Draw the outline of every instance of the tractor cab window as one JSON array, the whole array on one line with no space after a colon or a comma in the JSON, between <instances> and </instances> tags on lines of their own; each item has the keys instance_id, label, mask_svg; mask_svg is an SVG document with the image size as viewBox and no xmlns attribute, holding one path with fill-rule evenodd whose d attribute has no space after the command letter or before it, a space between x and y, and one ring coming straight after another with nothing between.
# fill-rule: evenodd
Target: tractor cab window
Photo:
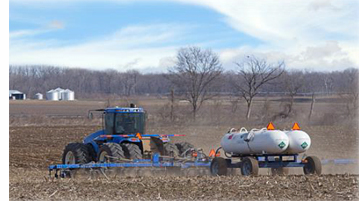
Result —
<instances>
[{"instance_id":1,"label":"tractor cab window","mask_svg":"<svg viewBox=\"0 0 359 201\"><path fill-rule=\"evenodd\" d=\"M115 114L113 113L106 113L105 118L105 128L106 134L113 134L114 128L114 118Z\"/></svg>"},{"instance_id":2,"label":"tractor cab window","mask_svg":"<svg viewBox=\"0 0 359 201\"><path fill-rule=\"evenodd\" d=\"M116 113L115 122L115 133L118 134L127 134L144 133L144 122L145 124L144 118L144 114L142 113Z\"/></svg>"}]
</instances>

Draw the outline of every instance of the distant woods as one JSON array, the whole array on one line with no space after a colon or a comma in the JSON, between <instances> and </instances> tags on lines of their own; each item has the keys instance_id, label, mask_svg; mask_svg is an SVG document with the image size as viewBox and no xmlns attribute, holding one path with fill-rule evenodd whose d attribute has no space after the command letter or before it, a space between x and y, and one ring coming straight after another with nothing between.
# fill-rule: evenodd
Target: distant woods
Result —
<instances>
[{"instance_id":1,"label":"distant woods","mask_svg":"<svg viewBox=\"0 0 359 201\"><path fill-rule=\"evenodd\" d=\"M110 70L98 71L74 68L68 68L49 66L9 66L9 89L15 89L24 92L30 98L38 92L43 93L49 90L57 87L68 88L75 91L77 99L97 97L103 97L107 95L131 96L136 95L165 95L170 94L171 89L175 87L175 94L180 93L182 89L176 90L176 86L166 76L170 73L149 73L145 74L135 70L121 72L114 70ZM313 93L326 95L327 94L340 94L346 99L348 94L357 99L358 83L358 70L353 68L340 71L326 72L287 70L279 77L269 83L264 84L261 89L257 92L261 95L272 94L292 96L306 93L309 97ZM222 95L236 95L241 96L241 94L233 82L239 83L238 79L241 79L238 72L230 71L225 71L216 78L216 87L210 92Z\"/></svg>"},{"instance_id":2,"label":"distant woods","mask_svg":"<svg viewBox=\"0 0 359 201\"><path fill-rule=\"evenodd\" d=\"M93 98L106 99L119 96L156 95L162 96L172 94L172 98L187 100L192 106L192 112L194 117L204 101L211 99L215 96L222 95L232 96L237 101L243 98L247 105L246 119L250 117L253 98L260 96L280 96L289 100L281 116L289 116L292 111L294 97L300 95L312 96L337 94L346 102L348 115L358 108L358 69L348 68L342 71L320 72L309 70L295 70L285 69L285 62L269 63L265 59L250 56L235 62L236 68L230 71L225 71L217 54L208 49L204 50L197 47L181 48L177 54L177 59L175 65L171 67L164 73L143 73L137 70L130 70L123 72L111 69L105 70L89 70L77 68L69 68L49 66L9 66L9 88L25 92L31 99L37 92L44 93L51 89L59 87L75 91L77 99L88 99Z\"/></svg>"}]
</instances>

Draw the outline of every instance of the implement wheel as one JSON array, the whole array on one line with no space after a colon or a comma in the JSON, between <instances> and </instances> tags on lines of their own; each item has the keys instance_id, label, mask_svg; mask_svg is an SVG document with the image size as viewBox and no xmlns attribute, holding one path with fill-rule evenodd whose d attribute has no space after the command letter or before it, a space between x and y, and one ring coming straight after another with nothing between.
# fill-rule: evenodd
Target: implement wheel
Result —
<instances>
[{"instance_id":1,"label":"implement wheel","mask_svg":"<svg viewBox=\"0 0 359 201\"><path fill-rule=\"evenodd\" d=\"M247 176L251 175L254 176L258 175L259 168L257 160L251 157L246 157L242 159L241 170L242 175Z\"/></svg>"},{"instance_id":2,"label":"implement wheel","mask_svg":"<svg viewBox=\"0 0 359 201\"><path fill-rule=\"evenodd\" d=\"M142 154L141 150L138 145L131 143L124 143L122 144L121 144L126 158L129 159L142 159Z\"/></svg>"},{"instance_id":3,"label":"implement wheel","mask_svg":"<svg viewBox=\"0 0 359 201\"><path fill-rule=\"evenodd\" d=\"M92 156L91 158L90 152L88 148L85 144L81 143L69 143L65 148L63 152L62 159L62 163L65 164L84 164L88 163L92 161Z\"/></svg>"},{"instance_id":4,"label":"implement wheel","mask_svg":"<svg viewBox=\"0 0 359 201\"><path fill-rule=\"evenodd\" d=\"M315 174L320 175L322 170L322 166L321 162L318 157L313 156L309 156L304 159L307 161L307 162L303 168L304 174L308 175L309 174Z\"/></svg>"},{"instance_id":5,"label":"implement wheel","mask_svg":"<svg viewBox=\"0 0 359 201\"><path fill-rule=\"evenodd\" d=\"M227 175L227 163L225 159L221 157L216 157L211 161L210 170L212 175L216 176L220 176Z\"/></svg>"},{"instance_id":6,"label":"implement wheel","mask_svg":"<svg viewBox=\"0 0 359 201\"><path fill-rule=\"evenodd\" d=\"M101 146L98 154L97 161L101 163L108 162L117 162L121 159L124 159L125 157L124 152L120 144L116 143L106 143Z\"/></svg>"}]
</instances>

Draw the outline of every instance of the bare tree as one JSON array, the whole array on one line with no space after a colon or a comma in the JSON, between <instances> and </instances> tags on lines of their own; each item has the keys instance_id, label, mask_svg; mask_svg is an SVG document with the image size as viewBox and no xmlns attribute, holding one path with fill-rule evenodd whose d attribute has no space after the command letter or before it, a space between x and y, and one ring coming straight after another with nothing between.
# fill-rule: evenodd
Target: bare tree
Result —
<instances>
[{"instance_id":1,"label":"bare tree","mask_svg":"<svg viewBox=\"0 0 359 201\"><path fill-rule=\"evenodd\" d=\"M358 99L359 95L358 88L358 79L359 73L358 69L352 68L350 68L345 70L340 74L342 74L341 79L341 86L339 87L340 93L339 93L342 99L346 102L346 107L348 117L350 115L356 116L355 115L357 114L358 104Z\"/></svg>"},{"instance_id":2,"label":"bare tree","mask_svg":"<svg viewBox=\"0 0 359 201\"><path fill-rule=\"evenodd\" d=\"M236 91L240 93L242 97L246 100L247 105L247 109L246 118L249 119L251 112L252 107L253 99L257 94L258 96L259 91L263 85L279 77L284 71L284 62L280 62L277 64L268 64L265 59L259 59L255 57L251 56L251 57L248 56L244 61L240 63L236 63L238 70L237 75L233 83Z\"/></svg>"},{"instance_id":3,"label":"bare tree","mask_svg":"<svg viewBox=\"0 0 359 201\"><path fill-rule=\"evenodd\" d=\"M131 94L135 94L136 92L136 87L138 79L138 78L140 74L137 70L129 70L124 73L123 73L121 77L121 81L123 86L124 93L126 96L130 96Z\"/></svg>"},{"instance_id":4,"label":"bare tree","mask_svg":"<svg viewBox=\"0 0 359 201\"><path fill-rule=\"evenodd\" d=\"M289 102L286 106L286 111L284 112L287 117L293 110L294 97L298 94L299 90L303 87L304 77L303 73L300 71L292 71L290 72L284 72L282 76L282 83L284 87L285 93L287 93L289 97Z\"/></svg>"},{"instance_id":5,"label":"bare tree","mask_svg":"<svg viewBox=\"0 0 359 201\"><path fill-rule=\"evenodd\" d=\"M168 77L171 81L179 90L177 90L185 94L185 98L191 103L192 109L193 118L196 119L196 113L200 108L203 102L210 99L216 94L210 93L219 77L223 71L223 69L219 61L218 55L208 49L206 50L202 50L198 47L189 47L187 48L183 48L178 51L176 65L169 69L169 75Z\"/></svg>"}]
</instances>

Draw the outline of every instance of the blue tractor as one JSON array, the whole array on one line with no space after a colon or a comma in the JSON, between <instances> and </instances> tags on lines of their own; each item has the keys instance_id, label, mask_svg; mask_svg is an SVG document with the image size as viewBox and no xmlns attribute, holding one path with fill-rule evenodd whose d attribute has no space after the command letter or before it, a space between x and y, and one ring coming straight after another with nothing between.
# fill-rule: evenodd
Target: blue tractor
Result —
<instances>
[{"instance_id":1,"label":"blue tractor","mask_svg":"<svg viewBox=\"0 0 359 201\"><path fill-rule=\"evenodd\" d=\"M144 109L131 104L130 107L116 107L89 111L89 117L93 118L92 112L95 111L102 112L102 122L103 129L91 134L84 138L82 143L77 142L68 144L63 151L62 162L64 164L84 164L92 162L104 163L107 162L119 162L122 160L145 159L151 158L154 153L157 153L163 156L174 157L180 157L194 146L187 142L178 143L174 144L169 142L171 136L184 136L181 135L145 134L146 114Z\"/></svg>"}]
</instances>

